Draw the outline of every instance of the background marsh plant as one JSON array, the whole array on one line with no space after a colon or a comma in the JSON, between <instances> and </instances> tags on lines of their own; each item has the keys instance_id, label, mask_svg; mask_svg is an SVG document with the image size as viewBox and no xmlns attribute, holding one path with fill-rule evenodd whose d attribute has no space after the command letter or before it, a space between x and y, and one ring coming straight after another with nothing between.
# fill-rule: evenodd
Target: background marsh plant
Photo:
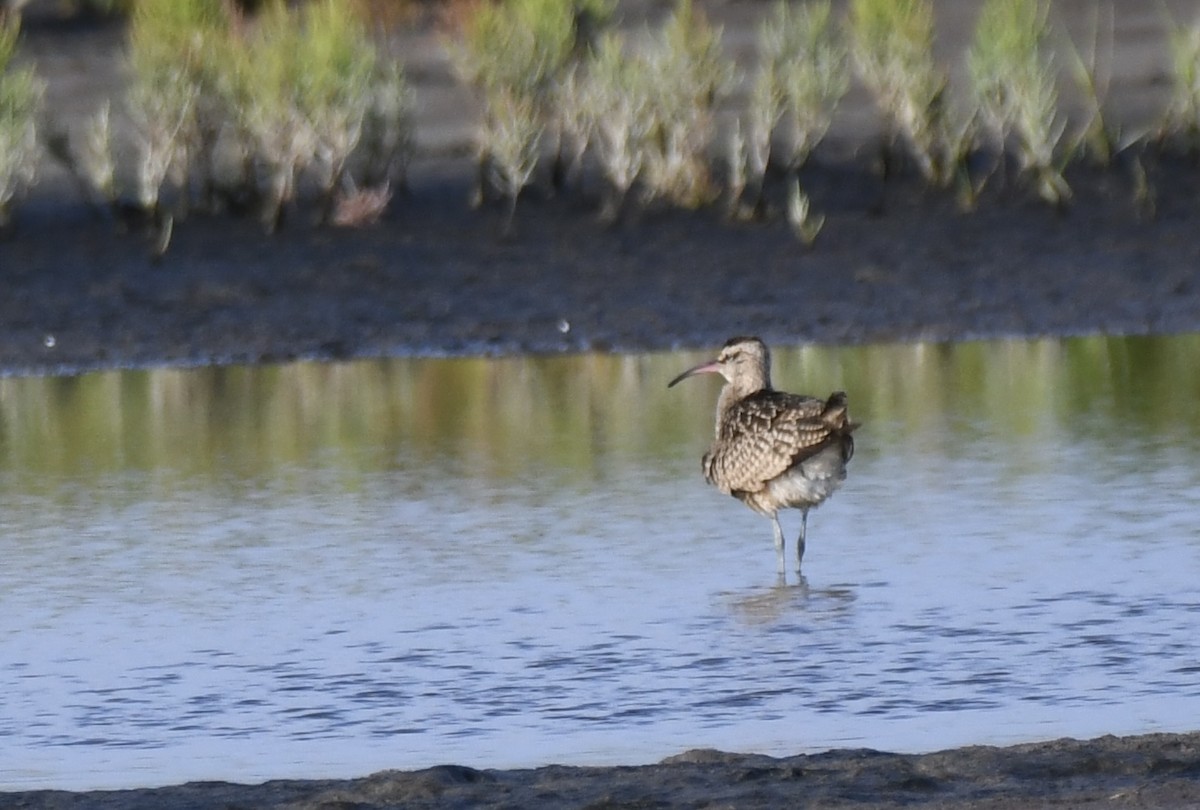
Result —
<instances>
[{"instance_id":1,"label":"background marsh plant","mask_svg":"<svg viewBox=\"0 0 1200 810\"><path fill-rule=\"evenodd\" d=\"M1176 134L1182 136L1189 149L1200 149L1200 14L1190 22L1182 23L1172 21L1169 28L1169 50L1171 62L1171 94L1164 127L1164 134Z\"/></svg>"},{"instance_id":2,"label":"background marsh plant","mask_svg":"<svg viewBox=\"0 0 1200 810\"><path fill-rule=\"evenodd\" d=\"M1062 174L1059 149L1066 127L1066 120L1058 114L1058 96L1053 62L1046 46L1048 6L1043 0L987 0L983 7L967 59L973 94L986 127L1002 155L1010 141L1015 149L1021 170L1034 178L1039 195L1052 205L1063 205L1070 199L1070 190Z\"/></svg>"},{"instance_id":3,"label":"background marsh plant","mask_svg":"<svg viewBox=\"0 0 1200 810\"><path fill-rule=\"evenodd\" d=\"M650 108L652 97L649 74L641 61L627 52L623 38L613 32L602 37L588 71L568 99L577 120L581 121L608 188L601 214L602 219L613 221L619 217L630 190L642 172L652 119Z\"/></svg>"},{"instance_id":4,"label":"background marsh plant","mask_svg":"<svg viewBox=\"0 0 1200 810\"><path fill-rule=\"evenodd\" d=\"M922 175L933 185L948 186L954 178L958 135L947 120L945 93L948 83L947 74L933 59L934 18L931 0L852 0L848 22L852 56L862 79L883 113L891 139L900 138L905 142Z\"/></svg>"},{"instance_id":5,"label":"background marsh plant","mask_svg":"<svg viewBox=\"0 0 1200 810\"><path fill-rule=\"evenodd\" d=\"M412 151L412 96L400 60L381 55L363 24L337 0L312 0L297 7L279 0L265 0L251 17L233 0L139 0L129 25L127 60L129 71L126 99L136 160L134 205L166 240L174 220L199 196L207 210L215 212L220 198L239 211L258 204L268 230L277 229L302 180L319 195L322 221L356 226L376 220L390 198L391 181L402 178ZM80 140L69 147L62 136L47 139L52 151L85 186L85 196L109 204L126 219L131 212L117 183L121 173L112 150L114 117L107 102L83 126ZM367 185L355 184L351 171L360 171Z\"/></svg>"},{"instance_id":6,"label":"background marsh plant","mask_svg":"<svg viewBox=\"0 0 1200 810\"><path fill-rule=\"evenodd\" d=\"M1110 167L1116 155L1139 138L1127 136L1119 124L1110 123L1105 107L1112 80L1112 66L1115 48L1115 12L1112 5L1097 4L1093 9L1090 24L1090 35L1086 50L1081 50L1070 37L1065 39L1070 70L1086 111L1086 123L1079 131L1075 146L1101 166Z\"/></svg>"},{"instance_id":7,"label":"background marsh plant","mask_svg":"<svg viewBox=\"0 0 1200 810\"><path fill-rule=\"evenodd\" d=\"M369 187L380 187L395 182L402 188L406 187L408 165L413 151L415 136L413 122L415 103L403 67L398 60L382 58L377 61L374 75L370 87L370 98L367 105L359 147L362 159L361 170L364 184Z\"/></svg>"},{"instance_id":8,"label":"background marsh plant","mask_svg":"<svg viewBox=\"0 0 1200 810\"><path fill-rule=\"evenodd\" d=\"M711 201L715 197L709 169L715 109L718 102L728 91L734 79L734 64L724 56L721 46L721 30L709 24L703 14L695 10L690 0L678 0L675 9L659 31L655 32L641 58L634 60L634 67L645 74L639 82L650 94L644 111L650 115L643 167L644 190L649 198L663 198L676 205L693 208Z\"/></svg>"},{"instance_id":9,"label":"background marsh plant","mask_svg":"<svg viewBox=\"0 0 1200 810\"><path fill-rule=\"evenodd\" d=\"M542 124L531 99L517 96L505 96L495 104L488 114L485 136L493 157L489 165L491 176L487 179L508 199L508 213L505 223L506 233L511 229L517 200L522 190L530 183L537 165L542 131Z\"/></svg>"},{"instance_id":10,"label":"background marsh plant","mask_svg":"<svg viewBox=\"0 0 1200 810\"><path fill-rule=\"evenodd\" d=\"M298 174L311 167L317 168L324 218L332 211L334 195L343 178L347 161L358 143L371 101L372 78L376 75L377 51L359 22L352 15L344 14L336 0L316 0L296 12L276 2L263 13L243 46L235 50L232 108L254 144L254 155L267 174L263 222L271 232L280 226L285 208L295 198Z\"/></svg>"},{"instance_id":11,"label":"background marsh plant","mask_svg":"<svg viewBox=\"0 0 1200 810\"><path fill-rule=\"evenodd\" d=\"M819 0L799 6L780 0L758 30L760 63L752 81L745 118L745 135L738 129L736 134L744 140L734 153L743 151L746 180L755 183L756 194L753 206L756 213L762 213L764 180L770 162L773 140L780 124L786 124L784 135L788 150L784 160L785 169L793 175L805 164L832 124L834 110L850 84L847 74L847 51L833 22L830 1Z\"/></svg>"},{"instance_id":12,"label":"background marsh plant","mask_svg":"<svg viewBox=\"0 0 1200 810\"><path fill-rule=\"evenodd\" d=\"M16 16L0 15L0 230L8 226L15 199L34 181L39 153L37 138L37 116L41 106L43 87L30 68L16 68L10 65L16 50L19 32Z\"/></svg>"},{"instance_id":13,"label":"background marsh plant","mask_svg":"<svg viewBox=\"0 0 1200 810\"><path fill-rule=\"evenodd\" d=\"M574 42L574 5L567 0L513 0L503 3L479 2L471 7L462 25L459 40L452 44L451 56L460 75L469 83L483 90L485 105L490 100L492 91L500 91L534 100L541 105L548 103L554 83L570 59Z\"/></svg>"},{"instance_id":14,"label":"background marsh plant","mask_svg":"<svg viewBox=\"0 0 1200 810\"><path fill-rule=\"evenodd\" d=\"M838 104L848 88L847 50L833 21L830 0L816 0L796 7L781 0L760 30L759 40L764 67L757 81L772 84L781 104L781 115L789 151L786 157L786 167L793 171L800 169L828 131Z\"/></svg>"},{"instance_id":15,"label":"background marsh plant","mask_svg":"<svg viewBox=\"0 0 1200 810\"><path fill-rule=\"evenodd\" d=\"M566 115L582 128L581 140L589 145L609 188L600 216L610 222L618 219L635 184L646 200L659 199L685 207L698 207L716 197L710 169L715 106L732 81L733 67L721 51L720 32L694 11L689 0L682 0L660 28L647 31L636 41L611 31L601 37L592 57L582 64L561 99Z\"/></svg>"},{"instance_id":16,"label":"background marsh plant","mask_svg":"<svg viewBox=\"0 0 1200 810\"><path fill-rule=\"evenodd\" d=\"M537 122L538 146L542 133L556 129L562 118L555 113L560 104L562 90L582 60L590 53L595 29L602 27L613 11L613 0L511 0L499 4L482 0L472 5L462 21L457 39L451 42L451 57L461 77L479 90L484 107L484 124L478 150L481 183L476 193L476 202L482 202L488 190L486 183L493 178L523 175L522 165L489 165L495 162L525 154L532 141L521 148L495 149L490 139L499 133L513 137L512 112L515 108L527 109ZM524 127L526 134L532 136L535 128Z\"/></svg>"},{"instance_id":17,"label":"background marsh plant","mask_svg":"<svg viewBox=\"0 0 1200 810\"><path fill-rule=\"evenodd\" d=\"M162 187L169 175L175 179L181 206L187 203L193 168L199 168L206 189L210 189L214 148L227 110L223 84L230 58L229 25L226 8L220 0L142 0L135 6L130 24L128 58L131 77L127 97L130 116L135 126L138 152L137 199L144 211L157 212ZM104 177L96 177L92 182L103 195Z\"/></svg>"}]
</instances>

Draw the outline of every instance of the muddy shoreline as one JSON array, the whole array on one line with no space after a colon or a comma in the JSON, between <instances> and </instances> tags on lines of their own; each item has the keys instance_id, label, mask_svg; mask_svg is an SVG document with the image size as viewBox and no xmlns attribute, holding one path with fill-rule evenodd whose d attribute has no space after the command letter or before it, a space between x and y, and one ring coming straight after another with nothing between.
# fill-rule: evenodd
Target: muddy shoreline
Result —
<instances>
[{"instance_id":1,"label":"muddy shoreline","mask_svg":"<svg viewBox=\"0 0 1200 810\"><path fill-rule=\"evenodd\" d=\"M1200 800L1200 733L1098 738L1083 742L1067 739L1001 748L974 746L920 755L901 755L861 749L779 758L705 750L690 751L650 766L597 768L556 766L502 771L447 765L412 772L386 771L354 780L275 780L255 786L206 781L156 789L82 792L42 791L0 794L0 810L50 810L205 810L227 808L404 808L730 807L743 808L814 807L890 808L894 807L991 808L998 810L1036 806L1166 808L1194 807Z\"/></svg>"},{"instance_id":2,"label":"muddy shoreline","mask_svg":"<svg viewBox=\"0 0 1200 810\"><path fill-rule=\"evenodd\" d=\"M323 229L296 222L281 236L266 238L253 220L193 217L175 229L170 253L161 261L152 260L147 237L121 233L80 203L36 196L21 209L20 229L0 245L0 368L7 374L72 373L90 369L391 356L648 350L719 345L729 334L756 333L775 344L953 340L1000 337L1180 333L1200 329L1200 238L1195 229L1200 171L1189 159L1155 158L1151 176L1159 181L1153 218L1138 214L1128 177L1120 171L1079 170L1072 175L1078 200L1070 211L1056 214L1017 188L969 213L907 178L885 185L864 161L816 165L807 180L829 217L815 248L803 248L782 222L730 223L718 212L642 211L615 228L600 224L584 198L556 199L530 194L518 208L515 235L501 238L502 211L468 209L469 161L428 160L415 167L412 189L377 227L360 230Z\"/></svg>"}]
</instances>

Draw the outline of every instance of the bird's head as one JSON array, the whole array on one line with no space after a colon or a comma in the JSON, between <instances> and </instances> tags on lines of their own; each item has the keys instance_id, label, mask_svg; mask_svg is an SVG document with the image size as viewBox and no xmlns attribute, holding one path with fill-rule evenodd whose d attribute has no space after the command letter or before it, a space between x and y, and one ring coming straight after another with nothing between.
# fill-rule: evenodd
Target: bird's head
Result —
<instances>
[{"instance_id":1,"label":"bird's head","mask_svg":"<svg viewBox=\"0 0 1200 810\"><path fill-rule=\"evenodd\" d=\"M672 380L668 385L669 388L691 376L707 373L718 373L743 396L770 387L770 355L768 349L761 339L754 337L733 337L725 343L717 358L690 368Z\"/></svg>"}]
</instances>

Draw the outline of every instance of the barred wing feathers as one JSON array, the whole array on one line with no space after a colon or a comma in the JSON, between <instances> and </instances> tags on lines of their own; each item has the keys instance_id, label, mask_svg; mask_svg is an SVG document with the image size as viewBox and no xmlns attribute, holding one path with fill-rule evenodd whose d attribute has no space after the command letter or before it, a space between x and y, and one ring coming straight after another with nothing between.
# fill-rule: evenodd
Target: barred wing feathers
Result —
<instances>
[{"instance_id":1,"label":"barred wing feathers","mask_svg":"<svg viewBox=\"0 0 1200 810\"><path fill-rule=\"evenodd\" d=\"M763 390L750 395L734 404L724 416L719 437L703 460L703 471L708 482L727 494L758 491L769 481L823 449L833 437L850 433L855 426L848 419L845 393L837 392L826 401L818 398L768 390ZM853 444L847 441L848 453Z\"/></svg>"}]
</instances>

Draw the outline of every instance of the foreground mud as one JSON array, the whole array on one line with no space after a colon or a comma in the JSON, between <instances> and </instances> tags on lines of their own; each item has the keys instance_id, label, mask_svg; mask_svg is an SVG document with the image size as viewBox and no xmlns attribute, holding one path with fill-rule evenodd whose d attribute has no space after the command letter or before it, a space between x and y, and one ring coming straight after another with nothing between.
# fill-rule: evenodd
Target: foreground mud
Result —
<instances>
[{"instance_id":1,"label":"foreground mud","mask_svg":"<svg viewBox=\"0 0 1200 810\"><path fill-rule=\"evenodd\" d=\"M50 791L0 794L0 808L75 810L206 810L219 808L372 809L377 808L705 808L855 807L1020 808L1051 806L1065 808L1178 808L1200 806L1200 733L1101 738L1085 742L1065 740L1004 748L972 747L921 755L899 755L866 750L848 750L784 758L696 750L648 766L604 768L550 766L531 770L498 771L446 766L411 772L388 771L349 781L275 781L253 786L214 782L157 789L80 793Z\"/></svg>"}]
</instances>

